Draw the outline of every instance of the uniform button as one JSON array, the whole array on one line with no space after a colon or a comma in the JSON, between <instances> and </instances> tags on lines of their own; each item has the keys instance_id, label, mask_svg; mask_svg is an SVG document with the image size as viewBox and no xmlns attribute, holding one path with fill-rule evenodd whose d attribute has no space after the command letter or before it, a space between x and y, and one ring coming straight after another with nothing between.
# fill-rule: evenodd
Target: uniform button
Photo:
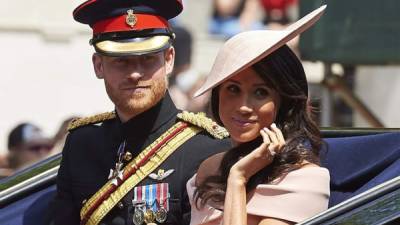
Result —
<instances>
[{"instance_id":1,"label":"uniform button","mask_svg":"<svg viewBox=\"0 0 400 225\"><path fill-rule=\"evenodd\" d=\"M126 162L129 162L132 158L132 154L130 152L126 152L123 157Z\"/></svg>"},{"instance_id":2,"label":"uniform button","mask_svg":"<svg viewBox=\"0 0 400 225\"><path fill-rule=\"evenodd\" d=\"M124 206L122 202L118 202L118 204L117 205L119 209L123 209L124 207Z\"/></svg>"},{"instance_id":3,"label":"uniform button","mask_svg":"<svg viewBox=\"0 0 400 225\"><path fill-rule=\"evenodd\" d=\"M82 201L82 205L84 205L87 201L87 199L85 199Z\"/></svg>"}]
</instances>

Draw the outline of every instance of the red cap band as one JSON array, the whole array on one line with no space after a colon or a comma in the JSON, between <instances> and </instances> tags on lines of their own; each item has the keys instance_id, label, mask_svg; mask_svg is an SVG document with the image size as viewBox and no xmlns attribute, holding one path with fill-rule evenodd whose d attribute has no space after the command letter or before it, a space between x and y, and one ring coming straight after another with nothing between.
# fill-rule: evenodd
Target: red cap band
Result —
<instances>
[{"instance_id":1,"label":"red cap band","mask_svg":"<svg viewBox=\"0 0 400 225\"><path fill-rule=\"evenodd\" d=\"M120 16L100 21L96 23L92 26L93 34L96 34L110 32L128 31L139 30L149 29L162 28L168 28L169 26L167 20L160 16L153 15L147 14L133 14L136 20L134 24L130 25L126 22L128 14L125 14Z\"/></svg>"}]
</instances>

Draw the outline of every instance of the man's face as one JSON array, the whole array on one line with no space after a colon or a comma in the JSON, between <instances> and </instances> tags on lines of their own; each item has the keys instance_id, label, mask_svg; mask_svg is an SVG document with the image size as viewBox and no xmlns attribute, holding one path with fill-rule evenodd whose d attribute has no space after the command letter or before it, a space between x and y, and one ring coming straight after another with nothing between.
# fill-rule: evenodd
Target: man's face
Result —
<instances>
[{"instance_id":1,"label":"man's face","mask_svg":"<svg viewBox=\"0 0 400 225\"><path fill-rule=\"evenodd\" d=\"M115 105L120 118L125 121L149 109L159 102L163 97L167 88L167 74L171 73L173 68L174 54L174 49L170 48L161 52L137 56L112 57L104 56L94 53L93 60L94 67L97 77L104 80L107 93Z\"/></svg>"}]
</instances>

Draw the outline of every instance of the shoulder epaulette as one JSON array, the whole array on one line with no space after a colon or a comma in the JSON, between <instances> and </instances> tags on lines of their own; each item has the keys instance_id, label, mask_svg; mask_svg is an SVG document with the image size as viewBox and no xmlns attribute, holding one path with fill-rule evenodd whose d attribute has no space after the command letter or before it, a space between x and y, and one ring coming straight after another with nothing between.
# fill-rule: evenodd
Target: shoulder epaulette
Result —
<instances>
[{"instance_id":1,"label":"shoulder epaulette","mask_svg":"<svg viewBox=\"0 0 400 225\"><path fill-rule=\"evenodd\" d=\"M229 136L229 134L225 128L219 125L211 119L206 116L203 112L196 113L184 111L183 112L178 114L177 117L182 120L202 128L212 135L212 136L216 138L221 139L225 138Z\"/></svg>"},{"instance_id":2,"label":"shoulder epaulette","mask_svg":"<svg viewBox=\"0 0 400 225\"><path fill-rule=\"evenodd\" d=\"M83 126L93 124L99 123L101 122L115 118L116 116L115 112L107 112L103 113L87 117L79 118L75 119L70 123L68 127L68 131L70 131Z\"/></svg>"}]
</instances>

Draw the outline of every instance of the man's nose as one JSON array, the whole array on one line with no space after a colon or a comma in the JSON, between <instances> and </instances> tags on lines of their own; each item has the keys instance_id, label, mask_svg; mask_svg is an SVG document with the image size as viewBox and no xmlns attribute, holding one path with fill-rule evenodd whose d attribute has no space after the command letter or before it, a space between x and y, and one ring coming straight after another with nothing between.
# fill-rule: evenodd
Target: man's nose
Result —
<instances>
[{"instance_id":1,"label":"man's nose","mask_svg":"<svg viewBox=\"0 0 400 225\"><path fill-rule=\"evenodd\" d=\"M134 80L138 80L142 78L144 76L145 72L143 67L140 63L136 62L131 62L129 69L128 78L129 79Z\"/></svg>"},{"instance_id":2,"label":"man's nose","mask_svg":"<svg viewBox=\"0 0 400 225\"><path fill-rule=\"evenodd\" d=\"M128 76L128 79L135 80L140 80L144 75L144 73L142 71L138 70L134 70L130 72Z\"/></svg>"}]
</instances>

